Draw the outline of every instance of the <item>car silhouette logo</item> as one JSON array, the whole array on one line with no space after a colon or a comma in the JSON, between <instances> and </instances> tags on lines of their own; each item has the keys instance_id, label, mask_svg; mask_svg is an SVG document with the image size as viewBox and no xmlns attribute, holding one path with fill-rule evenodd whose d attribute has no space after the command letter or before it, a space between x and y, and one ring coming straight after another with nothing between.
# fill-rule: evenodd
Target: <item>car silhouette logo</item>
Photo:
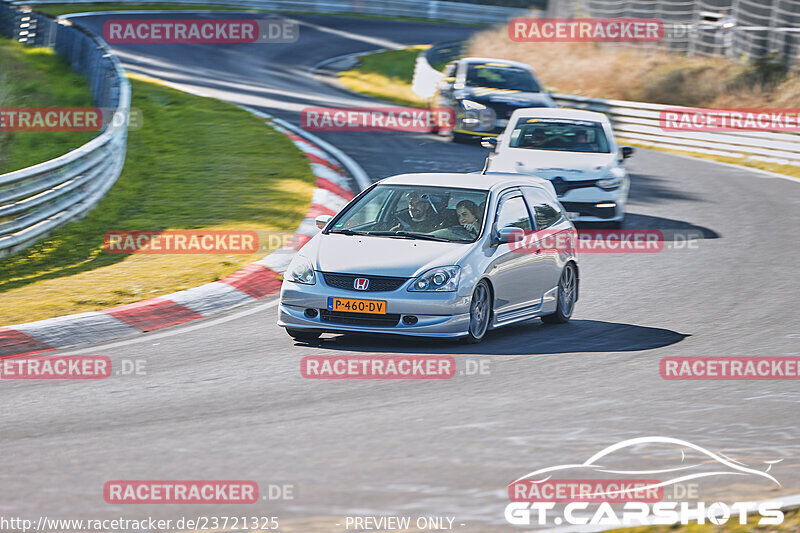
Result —
<instances>
[{"instance_id":1,"label":"car silhouette logo","mask_svg":"<svg viewBox=\"0 0 800 533\"><path fill-rule=\"evenodd\" d=\"M355 278L353 284L354 288L357 290L367 290L369 286L369 280L366 278Z\"/></svg>"}]
</instances>

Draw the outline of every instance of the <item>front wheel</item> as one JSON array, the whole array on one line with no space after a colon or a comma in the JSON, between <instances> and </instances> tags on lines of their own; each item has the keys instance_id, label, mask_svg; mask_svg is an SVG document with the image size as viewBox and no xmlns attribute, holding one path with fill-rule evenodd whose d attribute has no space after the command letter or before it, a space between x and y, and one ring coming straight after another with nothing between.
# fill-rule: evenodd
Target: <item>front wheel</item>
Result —
<instances>
[{"instance_id":1,"label":"front wheel","mask_svg":"<svg viewBox=\"0 0 800 533\"><path fill-rule=\"evenodd\" d=\"M557 299L556 312L552 314L540 317L544 323L553 324L560 324L567 323L570 319L573 312L578 289L577 270L573 263L568 263L564 269L560 278L557 293Z\"/></svg>"},{"instance_id":2,"label":"front wheel","mask_svg":"<svg viewBox=\"0 0 800 533\"><path fill-rule=\"evenodd\" d=\"M320 337L321 333L310 330L294 329L286 328L286 332L296 341L309 343L312 342Z\"/></svg>"},{"instance_id":3,"label":"front wheel","mask_svg":"<svg viewBox=\"0 0 800 533\"><path fill-rule=\"evenodd\" d=\"M470 343L478 343L482 341L488 329L491 317L492 309L491 293L488 284L485 280L479 281L474 290L470 307L470 319L469 323L468 334L464 341Z\"/></svg>"}]
</instances>

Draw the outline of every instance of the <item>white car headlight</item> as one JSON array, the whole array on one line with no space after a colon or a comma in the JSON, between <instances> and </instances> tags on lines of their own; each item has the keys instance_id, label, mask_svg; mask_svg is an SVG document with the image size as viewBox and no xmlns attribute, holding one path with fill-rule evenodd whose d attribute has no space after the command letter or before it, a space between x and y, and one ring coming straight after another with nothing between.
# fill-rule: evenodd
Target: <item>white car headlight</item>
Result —
<instances>
[{"instance_id":1,"label":"white car headlight","mask_svg":"<svg viewBox=\"0 0 800 533\"><path fill-rule=\"evenodd\" d=\"M407 291L453 291L457 290L460 273L460 267L456 266L448 266L434 268L427 271L415 279Z\"/></svg>"},{"instance_id":2,"label":"white car headlight","mask_svg":"<svg viewBox=\"0 0 800 533\"><path fill-rule=\"evenodd\" d=\"M286 273L286 279L293 282L312 285L316 283L315 273L311 261L303 257L296 256Z\"/></svg>"},{"instance_id":3,"label":"white car headlight","mask_svg":"<svg viewBox=\"0 0 800 533\"><path fill-rule=\"evenodd\" d=\"M607 189L614 189L620 186L625 176L625 171L618 167L616 167L611 169L610 173L605 177L597 181L597 185L602 188Z\"/></svg>"}]
</instances>

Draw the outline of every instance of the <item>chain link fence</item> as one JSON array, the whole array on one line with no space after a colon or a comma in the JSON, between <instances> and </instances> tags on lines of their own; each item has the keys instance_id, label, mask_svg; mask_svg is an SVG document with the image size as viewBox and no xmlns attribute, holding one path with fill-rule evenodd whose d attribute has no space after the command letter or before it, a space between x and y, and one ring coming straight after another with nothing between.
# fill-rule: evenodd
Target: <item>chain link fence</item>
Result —
<instances>
[{"instance_id":1,"label":"chain link fence","mask_svg":"<svg viewBox=\"0 0 800 533\"><path fill-rule=\"evenodd\" d=\"M663 21L665 28L665 39L649 46L664 46L671 50L692 55L722 55L744 59L761 58L774 53L788 63L794 63L800 51L800 0L549 0L546 17L559 18L578 18L585 17L608 18L657 18ZM627 46L646 46L646 43L627 44Z\"/></svg>"}]
</instances>

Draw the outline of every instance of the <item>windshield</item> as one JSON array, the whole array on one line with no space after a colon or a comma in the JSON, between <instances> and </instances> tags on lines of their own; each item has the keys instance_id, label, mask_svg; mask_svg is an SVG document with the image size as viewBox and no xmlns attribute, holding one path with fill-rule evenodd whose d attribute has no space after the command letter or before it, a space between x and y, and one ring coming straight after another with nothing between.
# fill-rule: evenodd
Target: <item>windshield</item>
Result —
<instances>
[{"instance_id":1,"label":"windshield","mask_svg":"<svg viewBox=\"0 0 800 533\"><path fill-rule=\"evenodd\" d=\"M380 237L417 239L450 242L474 242L481 233L488 191L458 188L398 185L378 185L370 191L348 210L339 216L329 232L351 235L368 235Z\"/></svg>"},{"instance_id":2,"label":"windshield","mask_svg":"<svg viewBox=\"0 0 800 533\"><path fill-rule=\"evenodd\" d=\"M499 64L472 64L468 66L466 86L474 86L530 92L541 92L540 87L530 72L520 67L506 66Z\"/></svg>"},{"instance_id":3,"label":"windshield","mask_svg":"<svg viewBox=\"0 0 800 533\"><path fill-rule=\"evenodd\" d=\"M513 148L520 148L540 150L605 153L610 153L608 140L601 124L596 122L558 119L528 118L520 118L511 134L509 146Z\"/></svg>"}]
</instances>

